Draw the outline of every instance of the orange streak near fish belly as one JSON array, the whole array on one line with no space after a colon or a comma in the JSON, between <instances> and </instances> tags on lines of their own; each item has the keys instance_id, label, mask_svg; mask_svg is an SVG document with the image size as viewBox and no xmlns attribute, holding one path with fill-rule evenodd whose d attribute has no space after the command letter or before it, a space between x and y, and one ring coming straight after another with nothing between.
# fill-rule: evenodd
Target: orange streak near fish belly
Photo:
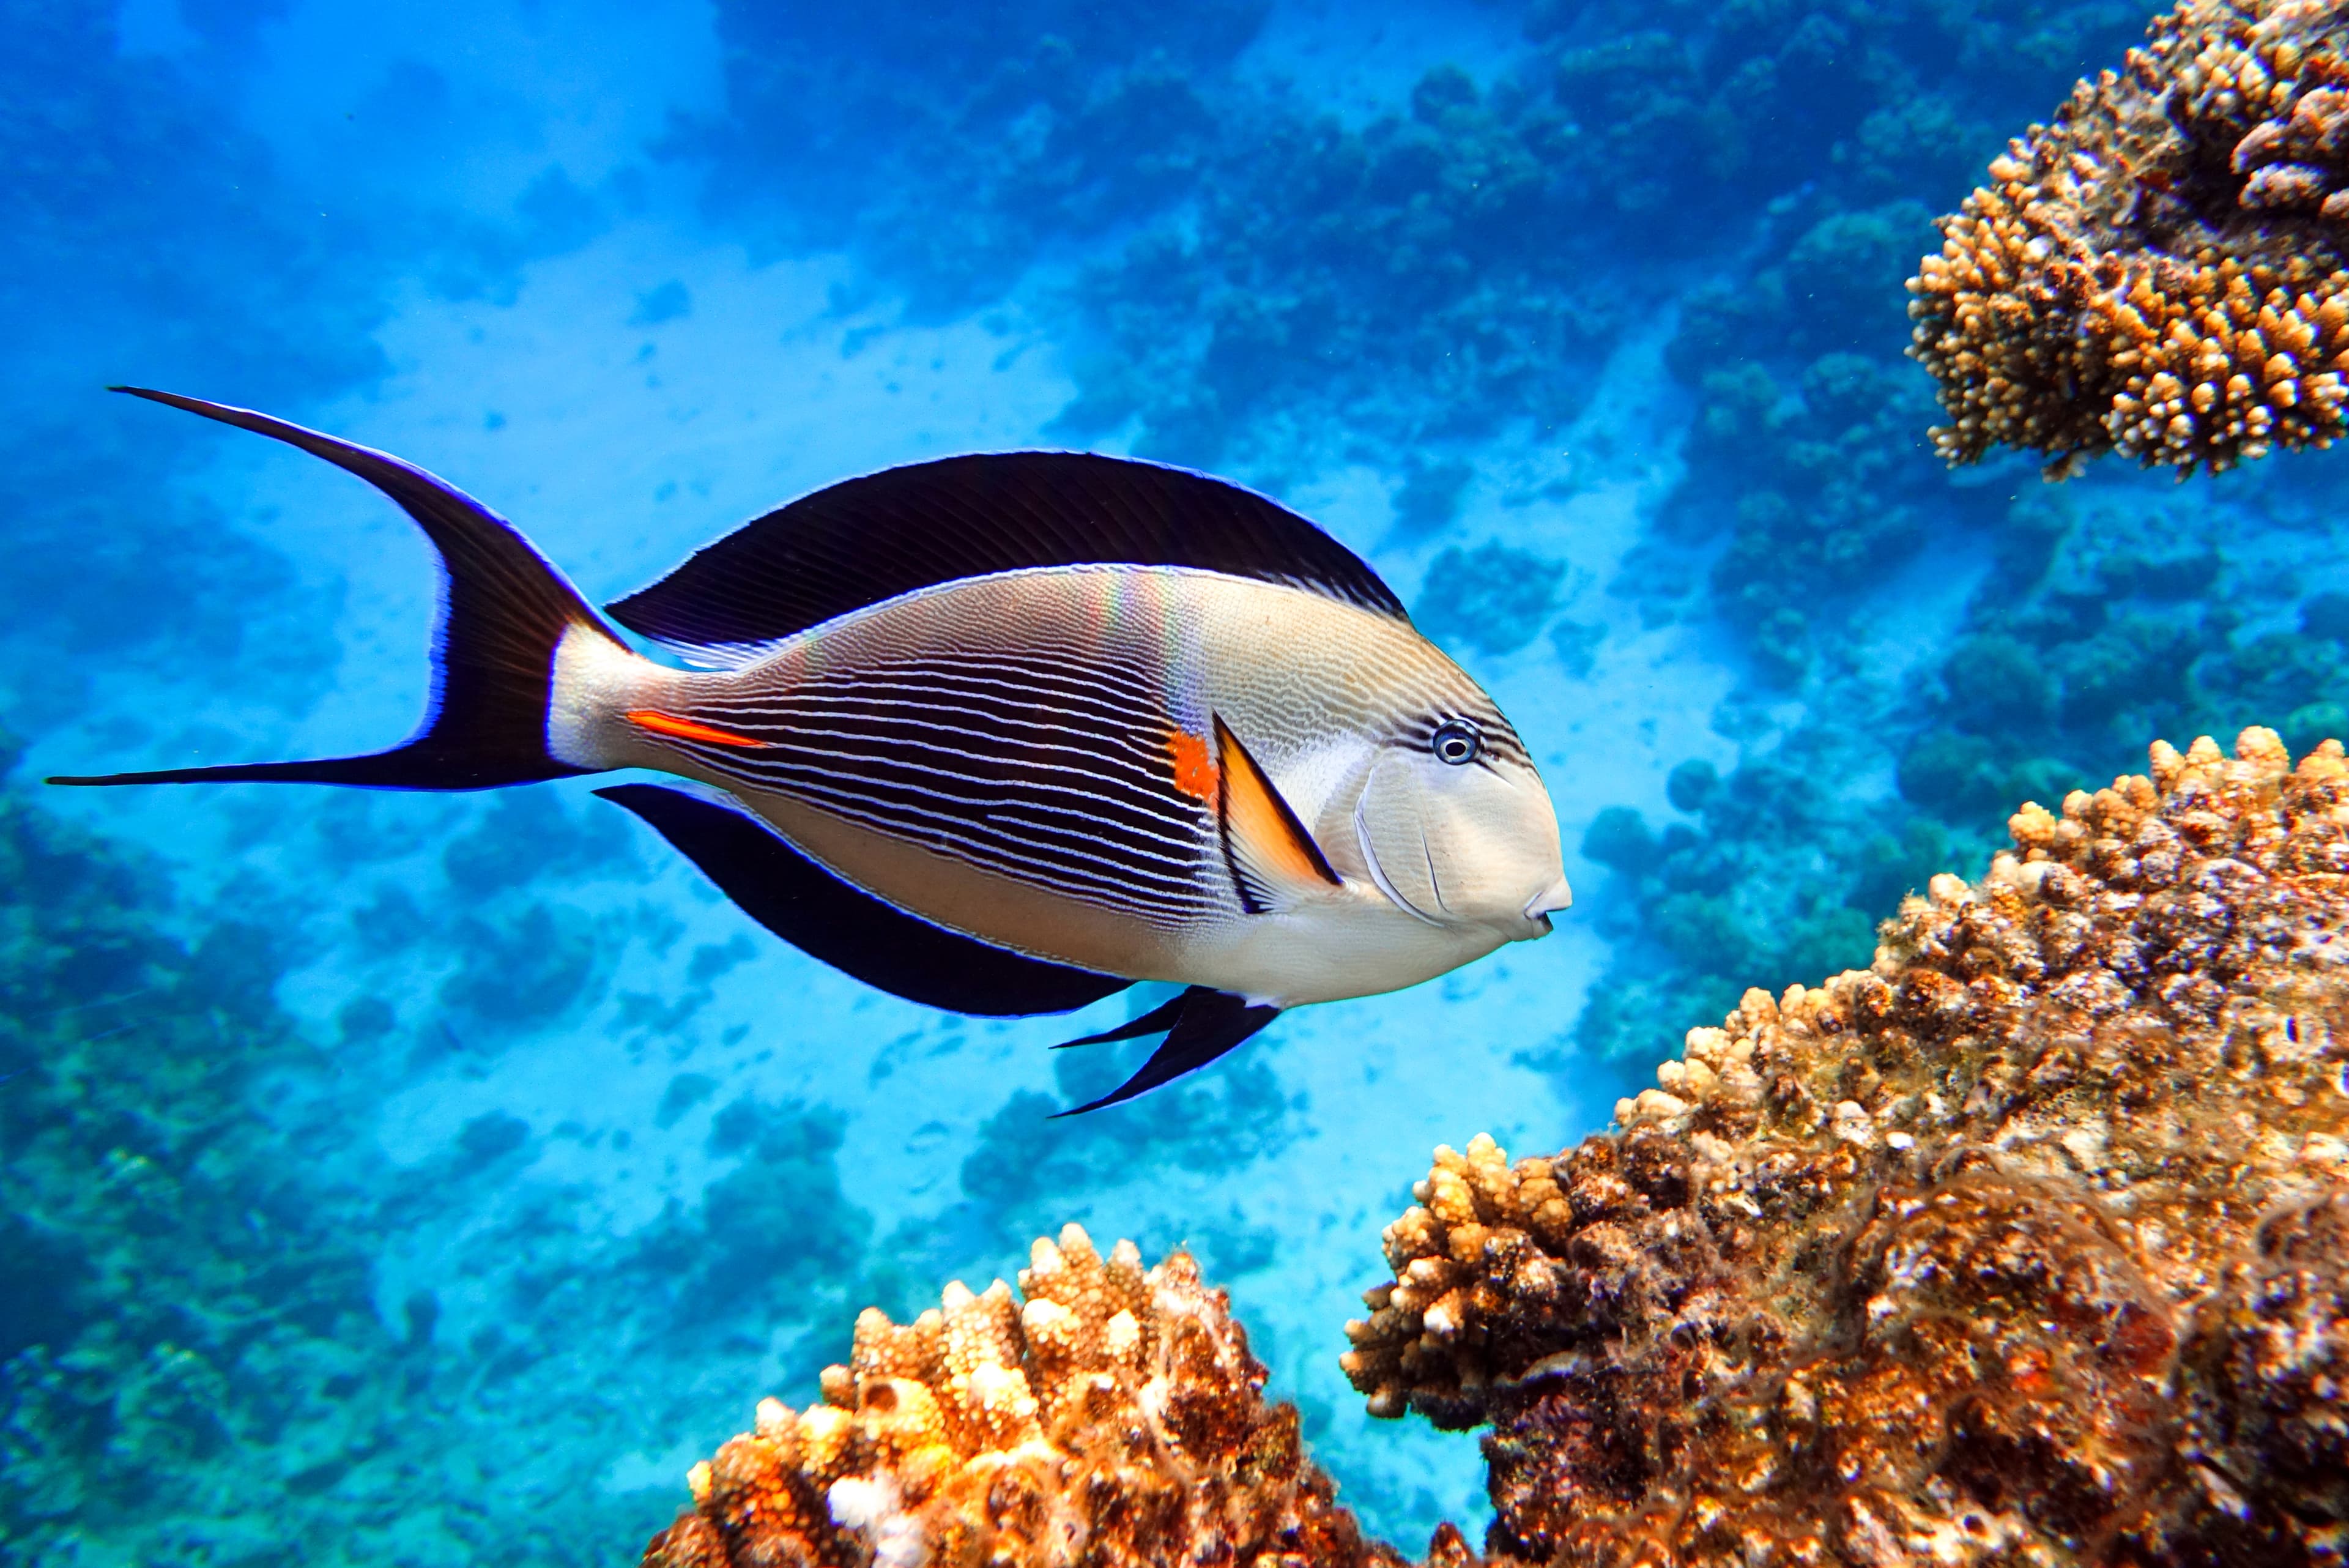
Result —
<instances>
[{"instance_id":1,"label":"orange streak near fish belly","mask_svg":"<svg viewBox=\"0 0 2349 1568\"><path fill-rule=\"evenodd\" d=\"M644 730L673 738L740 748L760 748L765 742L694 721L648 710L628 711L624 716L628 722Z\"/></svg>"},{"instance_id":2,"label":"orange streak near fish belly","mask_svg":"<svg viewBox=\"0 0 2349 1568\"><path fill-rule=\"evenodd\" d=\"M1218 772L1206 739L1177 731L1170 733L1168 744L1173 762L1175 785L1184 794L1210 805L1216 800L1219 784Z\"/></svg>"}]
</instances>

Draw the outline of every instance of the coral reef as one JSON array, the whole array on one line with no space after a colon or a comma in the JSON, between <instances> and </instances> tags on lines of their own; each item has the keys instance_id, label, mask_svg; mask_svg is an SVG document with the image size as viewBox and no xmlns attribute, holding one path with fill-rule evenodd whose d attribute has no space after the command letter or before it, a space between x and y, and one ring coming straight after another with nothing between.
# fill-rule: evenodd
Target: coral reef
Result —
<instances>
[{"instance_id":1,"label":"coral reef","mask_svg":"<svg viewBox=\"0 0 2349 1568\"><path fill-rule=\"evenodd\" d=\"M2339 947L2349 926L2349 757L2328 741L2294 767L2272 732L2247 731L2230 762L2209 742L2154 749L2152 774L2013 815L2013 846L1976 886L1941 876L1886 929L1875 965L1775 999L1758 990L1617 1111L1619 1128L1554 1158L1510 1161L1488 1137L1438 1155L1413 1208L1385 1235L1395 1280L1371 1292L1344 1368L1379 1417L1417 1412L1447 1428L1488 1425L1492 1563L1661 1563L2339 1561L2349 1539L2349 988ZM1399 1563L1361 1532L1299 1448L1295 1412L1261 1404L1262 1367L1185 1253L1147 1272L1127 1243L1103 1260L1072 1225L1009 1287L948 1288L941 1306L902 1326L868 1309L849 1363L823 1374L824 1403L797 1413L774 1401L690 1478L696 1505L647 1547L647 1565L1225 1561ZM1447 1527L1429 1561L1475 1560Z\"/></svg>"},{"instance_id":2,"label":"coral reef","mask_svg":"<svg viewBox=\"0 0 2349 1568\"><path fill-rule=\"evenodd\" d=\"M1080 386L1063 428L1087 438L1133 423L1142 451L1184 462L1295 472L1324 455L1462 454L1458 443L1528 418L1543 431L1571 419L1616 336L1660 304L1656 280L1620 268L1627 247L1734 255L1774 197L1825 184L1826 204L1871 208L1918 187L1955 190L2014 121L2068 79L2067 62L2121 44L2137 29L2126 0L1825 0L1725 7L1693 0L1527 5L1517 61L1477 75L1445 64L1426 71L1395 109L1352 121L1247 67L1272 8L1237 0L1109 19L1063 1L911 25L901 3L833 16L730 1L717 9L730 75L729 114L703 132L733 215L798 225L797 240L854 247L923 306L968 306L1089 239L1116 250L1087 260L1081 287L1050 303ZM1906 235L1880 284L1893 289L1916 248Z\"/></svg>"},{"instance_id":3,"label":"coral reef","mask_svg":"<svg viewBox=\"0 0 2349 1568\"><path fill-rule=\"evenodd\" d=\"M1942 863L1946 846L1939 835L1903 829L1884 814L1886 830L1862 836L1835 831L1847 809L1821 784L1852 771L1849 749L1807 736L1723 775L1706 761L1684 762L1668 780L1669 803L1688 817L1655 831L1637 810L1618 806L1599 812L1580 843L1581 854L1611 872L1593 919L1621 953L1606 981L1593 988L1573 1032L1577 1058L1559 1057L1553 1070L1581 1073L1590 1057L1622 1060L1642 1077L1698 1020L1720 1016L1753 984L1774 988L1865 961L1872 942L1873 918Z\"/></svg>"},{"instance_id":4,"label":"coral reef","mask_svg":"<svg viewBox=\"0 0 2349 1568\"><path fill-rule=\"evenodd\" d=\"M1759 189L1723 178L1712 148L1691 161L1627 145L1619 158L1669 181L1661 199L1726 221L1741 241L1715 275L1686 288L1666 364L1698 402L1682 475L1652 534L1628 560L1615 590L1641 600L1648 622L1717 614L1740 634L1761 684L1793 688L1849 669L1846 618L1930 540L1998 522L1997 495L1956 484L1915 433L1933 420L1932 382L1900 357L1910 333L1899 285L1932 237L1931 211L1958 194L2013 124L2063 90L2077 59L2116 54L2144 28L2141 15L2110 4L1922 5L1904 4L1714 8L1709 21L1671 20L1708 44L1695 51L1708 99L1692 122L1713 127L1761 111L1773 136L1754 140L1745 168L1777 177ZM1684 89L1679 70L1648 69L1619 88L1628 117L1596 133L1612 149ZM1595 10L1623 28L1656 26L1629 6L1583 9L1578 35ZM1790 107L1784 99L1817 88L1820 100Z\"/></svg>"},{"instance_id":5,"label":"coral reef","mask_svg":"<svg viewBox=\"0 0 2349 1568\"><path fill-rule=\"evenodd\" d=\"M1684 472L1609 590L1638 600L1646 624L1718 618L1738 635L1758 691L1718 709L1713 728L1749 745L1718 789L1672 792L1681 817L1654 823L1643 840L1587 846L1616 876L1590 901L1616 944L1615 960L1573 1030L1573 1048L1649 1064L1674 1049L1686 1028L1733 1005L1754 984L1779 986L1866 960L1873 924L1926 875L1972 853L2016 794L2014 774L2030 763L2024 792L2110 775L2154 722L2187 722L2178 703L2099 717L2097 732L2057 747L2038 727L1970 711L1964 740L1920 753L1919 791L1897 800L1853 798L1924 739L1943 734L1932 680L1937 656L1916 672L1878 685L1864 666L1887 617L1876 599L1929 542L1976 541L1999 556L2046 567L2052 550L2037 517L2010 518L2004 491L1959 484L1916 434L1932 418L1931 382L1900 354L1909 335L1899 283L1930 237L1930 211L1915 199L1938 188L1962 190L1965 166L1951 161L1973 147L1983 159L1998 145L2001 116L2057 91L2072 72L2056 62L2117 52L2143 21L2106 5L1865 11L1817 5L1723 16L1724 47L1753 52L1734 75L1757 78L1751 59L1802 52L1796 34L1866 39L1866 58L1850 88L1857 120L1807 144L1804 183L1767 202L1741 229L1750 243L1721 273L1684 293L1666 365L1697 402ZM1998 575L1983 586L1981 629L2007 615L2038 572ZM1771 718L1768 693L1788 689L1806 705L1792 726ZM1701 181L1683 170L1677 199L1693 201ZM2102 719L2137 721L2110 744ZM1575 1071L1562 1054L1547 1058L1569 1085Z\"/></svg>"},{"instance_id":6,"label":"coral reef","mask_svg":"<svg viewBox=\"0 0 2349 1568\"><path fill-rule=\"evenodd\" d=\"M1253 1563L1400 1564L1393 1553L1365 1541L1323 1475L1304 1457L1296 1409L1261 1401L1265 1369L1254 1360L1221 1293L1205 1288L1191 1257L1180 1251L1147 1272L1130 1241L1102 1258L1079 1226L1034 1243L1018 1302L1000 1280L979 1294L950 1283L939 1306L900 1326L874 1308L858 1318L850 1364L823 1373L824 1403L797 1412L771 1398L759 1406L756 1430L732 1438L690 1474L696 1505L647 1547L646 1568L745 1568L771 1564L978 1564Z\"/></svg>"},{"instance_id":7,"label":"coral reef","mask_svg":"<svg viewBox=\"0 0 2349 1568\"><path fill-rule=\"evenodd\" d=\"M1394 1282L1372 1291L1344 1365L1376 1415L1418 1410L1445 1427L1486 1423L1496 1557L1557 1563L2340 1562L2349 1542L2349 761L2328 741L2293 767L2275 734L2251 729L2228 761L2210 742L2152 749L2152 773L2012 818L2013 846L1976 886L1943 875L1886 927L1875 965L1775 999L1758 990L1617 1111L1619 1128L1552 1158L1509 1162L1488 1138L1439 1154L1414 1207L1386 1232Z\"/></svg>"},{"instance_id":8,"label":"coral reef","mask_svg":"<svg viewBox=\"0 0 2349 1568\"><path fill-rule=\"evenodd\" d=\"M1566 568L1562 564L1494 540L1471 548L1448 546L1433 559L1412 608L1417 625L1441 646L1470 649L1488 656L1513 653L1536 639L1551 614Z\"/></svg>"},{"instance_id":9,"label":"coral reef","mask_svg":"<svg viewBox=\"0 0 2349 1568\"><path fill-rule=\"evenodd\" d=\"M1937 378L1951 422L1931 431L1938 451L1953 463L1971 462L1999 443L2053 453L2050 477L2069 477L2089 458L2114 451L2147 464L2220 471L2280 447L2327 446L2342 432L2349 366L2349 192L2340 188L2349 174L2349 12L2322 0L2181 0L2116 71L2079 83L2049 126L2034 126L1989 167L1992 180L1942 223L1943 244L1911 281L1915 354Z\"/></svg>"},{"instance_id":10,"label":"coral reef","mask_svg":"<svg viewBox=\"0 0 2349 1568\"><path fill-rule=\"evenodd\" d=\"M1582 1051L1659 1058L1752 983L1772 988L1866 961L1868 928L1940 867L1986 864L2014 800L2051 800L2131 767L2147 733L2231 733L2250 717L2268 717L2297 750L2348 730L2349 659L2320 594L2295 628L2292 600L2329 579L2313 535L2337 513L2334 470L2322 458L2238 475L2224 499L2108 464L2091 483L2021 487L1947 472L1901 422L1925 423L1930 380L1890 354L1826 353L1801 370L1799 389L1756 364L1718 369L1721 345L1765 343L1783 355L1786 324L1709 290L1692 299L1672 358L1699 376L1702 407L1677 511L1619 588L1646 595L1671 559L1671 534L1733 518L1732 540L1711 567L1712 608L1747 632L1758 687L1793 686L1805 706L1790 726L1748 698L1716 711L1716 732L1749 746L1740 767L1720 769L1731 790L1671 799L1682 817L1651 809L1648 853L1606 858L1618 878L1589 901L1619 942L1618 961L1574 1032ZM1920 607L1899 556L1927 536L1986 566L1957 615L1895 676L1867 646ZM1866 379L1878 394L1845 403L1812 390ZM1651 600L1651 619L1698 615L1700 607ZM1838 408L1874 410L1847 426Z\"/></svg>"},{"instance_id":11,"label":"coral reef","mask_svg":"<svg viewBox=\"0 0 2349 1568\"><path fill-rule=\"evenodd\" d=\"M859 1273L871 1220L840 1190L837 1118L819 1108L738 1099L711 1118L713 1176L701 1199L616 1238L582 1212L575 1188L533 1187L525 1169L577 1128L536 1128L498 1109L470 1116L440 1154L401 1170L353 1135L402 1074L403 1044L430 1037L372 998L344 1012L352 1049L321 1050L274 999L285 972L282 931L214 919L174 895L164 868L71 828L0 784L0 1561L227 1563L269 1560L297 1538L309 1563L522 1563L605 1559L636 1546L669 1501L643 1488L604 1484L612 1458L682 1419L676 1391L717 1365L771 1366L766 1334L847 1309L839 1293ZM422 1280L399 1263L434 1243L434 1228L461 1231ZM514 1422L533 1408L531 1462L512 1462ZM0 775L15 762L14 744L0 734Z\"/></svg>"},{"instance_id":12,"label":"coral reef","mask_svg":"<svg viewBox=\"0 0 2349 1568\"><path fill-rule=\"evenodd\" d=\"M119 47L116 12L90 0L50 5L6 0L0 22L11 42L0 67L0 161L13 171L0 202L0 306L9 323L13 374L0 394L0 504L11 519L11 570L0 576L0 622L29 647L69 655L202 649L216 667L233 651L278 678L274 690L316 695L336 649L315 627L282 616L299 588L287 561L198 504L170 499L166 477L197 438L125 417L94 399L90 365L131 368L166 386L207 378L279 406L341 390L374 372L380 263L350 254L346 224L293 218L294 197L253 131L229 128L215 97L162 62ZM20 729L47 722L45 702L70 711L78 699L53 683L18 678L0 686Z\"/></svg>"},{"instance_id":13,"label":"coral reef","mask_svg":"<svg viewBox=\"0 0 2349 1568\"><path fill-rule=\"evenodd\" d=\"M1068 1216L1071 1196L1100 1181L1100 1173L1126 1162L1143 1161L1164 1173L1232 1170L1268 1157L1302 1132L1301 1109L1284 1096L1278 1076L1259 1064L1240 1063L1218 1078L1168 1086L1175 1107L1170 1115L1094 1116L1055 1124L1054 1113L1105 1093L1133 1069L1125 1057L1071 1052L1056 1055L1051 1067L1059 1097L1030 1090L1015 1091L978 1129L976 1144L959 1170L961 1192L988 1220L990 1234L1007 1244Z\"/></svg>"},{"instance_id":14,"label":"coral reef","mask_svg":"<svg viewBox=\"0 0 2349 1568\"><path fill-rule=\"evenodd\" d=\"M270 996L279 974L274 934L249 925L183 922L160 876L0 792L0 1561L27 1563L95 1552L129 1560L193 1559L277 1530L318 1528L309 1497L350 1469L395 1401L397 1351L368 1295L367 1258L320 1204L305 1167L348 1130L283 1102L316 1061ZM338 1511L356 1539L375 1533L344 1501ZM0 737L0 774L15 750Z\"/></svg>"}]
</instances>

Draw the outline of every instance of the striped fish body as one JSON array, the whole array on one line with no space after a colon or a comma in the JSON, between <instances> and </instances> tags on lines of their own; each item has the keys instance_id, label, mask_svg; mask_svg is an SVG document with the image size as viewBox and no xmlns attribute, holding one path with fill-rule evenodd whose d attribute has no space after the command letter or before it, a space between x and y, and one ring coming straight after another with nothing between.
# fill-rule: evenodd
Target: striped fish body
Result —
<instances>
[{"instance_id":1,"label":"striped fish body","mask_svg":"<svg viewBox=\"0 0 2349 1568\"><path fill-rule=\"evenodd\" d=\"M676 672L582 637L558 660L550 736L555 754L583 767L651 766L723 789L837 875L892 904L980 940L1084 970L1204 985L1283 1007L1398 989L1446 971L1537 929L1523 911L1533 888L1515 864L1497 890L1477 881L1480 845L1456 842L1435 882L1452 899L1430 919L1397 905L1373 877L1355 818L1381 761L1419 752L1444 717L1468 718L1486 736L1487 788L1532 826L1534 867L1557 866L1556 818L1514 732L1474 680L1405 623L1300 588L1189 569L1109 565L995 574L909 595L819 627L737 670ZM1302 824L1337 880L1302 865L1271 866L1254 888L1229 820L1217 720ZM674 714L708 732L647 730L628 714ZM1431 849L1410 846L1422 881Z\"/></svg>"},{"instance_id":2,"label":"striped fish body","mask_svg":"<svg viewBox=\"0 0 2349 1568\"><path fill-rule=\"evenodd\" d=\"M1569 902L1553 808L1522 742L1481 688L1414 630L1393 592L1342 545L1266 497L1185 471L1089 454L1028 452L946 458L842 482L756 519L599 615L505 520L443 481L397 458L255 412L160 391L137 394L286 442L361 477L407 512L439 552L445 576L431 710L406 742L368 755L58 777L78 786L260 781L429 790L485 789L632 766L678 775L699 789L627 782L596 790L658 832L750 917L804 951L884 991L928 1005L995 1017L1070 1012L1147 979L1185 985L1175 998L1081 1044L1164 1035L1140 1070L1086 1110L1128 1099L1205 1065L1256 1034L1284 1008L1411 986L1548 927ZM632 651L612 622L699 666L682 670Z\"/></svg>"}]
</instances>

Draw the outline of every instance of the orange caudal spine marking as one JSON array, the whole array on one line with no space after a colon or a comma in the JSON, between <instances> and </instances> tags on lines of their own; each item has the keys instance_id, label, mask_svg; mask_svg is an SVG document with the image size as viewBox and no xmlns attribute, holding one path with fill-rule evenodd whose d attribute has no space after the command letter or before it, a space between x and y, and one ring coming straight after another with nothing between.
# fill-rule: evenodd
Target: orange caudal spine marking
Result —
<instances>
[{"instance_id":1,"label":"orange caudal spine marking","mask_svg":"<svg viewBox=\"0 0 2349 1568\"><path fill-rule=\"evenodd\" d=\"M655 710L631 710L624 715L628 722L646 731L678 739L740 748L758 748L766 744L763 741L695 721L661 712Z\"/></svg>"},{"instance_id":2,"label":"orange caudal spine marking","mask_svg":"<svg viewBox=\"0 0 2349 1568\"><path fill-rule=\"evenodd\" d=\"M1185 794L1204 803L1213 803L1221 781L1206 739L1176 730L1169 736L1169 748L1173 763L1175 786Z\"/></svg>"}]
</instances>

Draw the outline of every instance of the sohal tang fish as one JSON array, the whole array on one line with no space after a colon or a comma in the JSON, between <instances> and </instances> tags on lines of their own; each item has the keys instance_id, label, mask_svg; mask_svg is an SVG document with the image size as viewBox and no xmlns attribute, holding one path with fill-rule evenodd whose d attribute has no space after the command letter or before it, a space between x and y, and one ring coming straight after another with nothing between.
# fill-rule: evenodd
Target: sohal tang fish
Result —
<instances>
[{"instance_id":1,"label":"sohal tang fish","mask_svg":"<svg viewBox=\"0 0 2349 1568\"><path fill-rule=\"evenodd\" d=\"M1132 1023L1074 1044L1166 1034L1144 1067L1091 1108L1129 1098L1227 1053L1287 1007L1402 989L1549 929L1548 915L1570 903L1554 809L1522 741L1477 683L1413 629L1401 604L1364 563L1309 523L1250 492L1184 471L1099 456L1033 452L948 458L847 481L789 504L699 552L661 582L606 607L612 620L702 668L671 669L630 649L510 524L445 483L399 460L265 416L172 394L122 389L295 445L366 479L409 512L439 550L445 572L433 704L420 731L392 751L344 759L189 768L52 781L88 785L239 779L464 791L625 768L656 769L700 787L626 784L597 791L647 821L753 918L807 952L891 993L959 1012L1014 1016L1073 1010L1145 979L1188 988Z\"/></svg>"}]
</instances>

